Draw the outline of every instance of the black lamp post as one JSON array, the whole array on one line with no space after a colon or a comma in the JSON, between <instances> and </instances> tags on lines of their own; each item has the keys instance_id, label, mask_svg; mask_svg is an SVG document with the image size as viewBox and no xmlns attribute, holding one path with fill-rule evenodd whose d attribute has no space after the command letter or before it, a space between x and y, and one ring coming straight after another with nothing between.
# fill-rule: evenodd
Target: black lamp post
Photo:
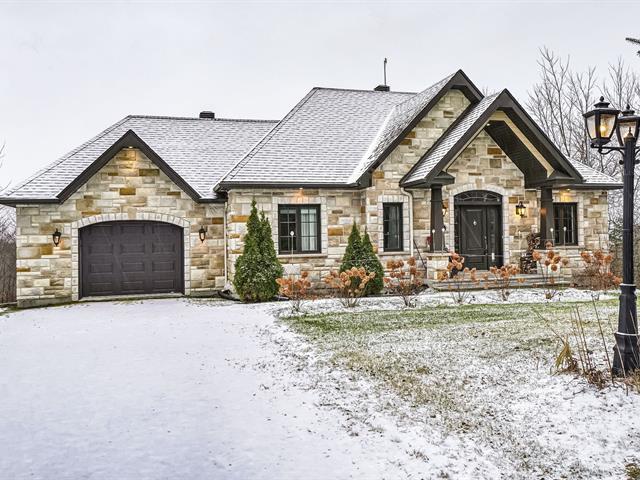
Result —
<instances>
[{"instance_id":1,"label":"black lamp post","mask_svg":"<svg viewBox=\"0 0 640 480\"><path fill-rule=\"evenodd\" d=\"M609 107L602 96L599 103L595 104L595 109L584 114L586 125L592 148L597 148L600 153L608 153L615 151L623 153L623 233L623 281L620 286L621 290L619 310L618 330L615 334L616 342L613 367L614 373L621 374L640 368L640 350L638 330L636 295L636 287L634 283L633 235L634 207L634 166L639 163L636 159L638 134L640 127L640 118L628 107L622 112ZM613 134L616 131L620 146L606 146Z\"/></svg>"}]
</instances>

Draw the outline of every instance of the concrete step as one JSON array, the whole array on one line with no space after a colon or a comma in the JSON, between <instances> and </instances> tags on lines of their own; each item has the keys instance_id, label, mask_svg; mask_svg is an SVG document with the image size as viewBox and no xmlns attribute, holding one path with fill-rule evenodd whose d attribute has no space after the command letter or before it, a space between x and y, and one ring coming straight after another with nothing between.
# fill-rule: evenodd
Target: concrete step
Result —
<instances>
[{"instance_id":1,"label":"concrete step","mask_svg":"<svg viewBox=\"0 0 640 480\"><path fill-rule=\"evenodd\" d=\"M519 274L512 279L511 288L541 288L546 284L543 276L538 274ZM489 280L485 282L483 279L486 272L477 272L476 276L479 281L478 283L468 280L464 280L459 283L461 290L474 290L485 289L485 285L490 289L498 288L493 280L493 276L489 273ZM429 287L439 291L450 290L450 287L457 288L458 283L453 281L447 281L427 280L426 283ZM562 287L568 287L571 283L567 277L555 277L555 285Z\"/></svg>"}]
</instances>

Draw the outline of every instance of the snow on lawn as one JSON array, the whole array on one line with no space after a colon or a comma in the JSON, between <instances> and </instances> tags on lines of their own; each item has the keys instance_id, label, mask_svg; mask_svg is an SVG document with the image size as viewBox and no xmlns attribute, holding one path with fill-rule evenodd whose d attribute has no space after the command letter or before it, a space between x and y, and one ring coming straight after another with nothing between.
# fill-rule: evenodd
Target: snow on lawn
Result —
<instances>
[{"instance_id":1,"label":"snow on lawn","mask_svg":"<svg viewBox=\"0 0 640 480\"><path fill-rule=\"evenodd\" d=\"M547 300L543 289L531 288L512 289L507 302L502 301L498 290L478 290L469 292L465 304L506 304L584 302L592 300L592 292L585 290L570 288L560 289L557 295L552 300ZM329 298L303 302L302 313L308 314L364 312L374 310L397 310L406 308L402 299L394 296L364 297L356 308L345 308L338 299ZM416 308L424 308L436 306L458 306L454 301L450 291L437 291L429 289L417 295ZM287 316L290 310L289 302L282 302L269 309L271 313L277 316ZM614 299L618 297L611 294L601 294L600 300Z\"/></svg>"},{"instance_id":2,"label":"snow on lawn","mask_svg":"<svg viewBox=\"0 0 640 480\"><path fill-rule=\"evenodd\" d=\"M300 387L282 363L279 345L272 341L273 319L260 307L205 300L168 299L131 302L92 303L0 313L0 477L4 479L150 479L171 478L198 479L397 478L406 462L404 449L391 438L375 433L352 437L344 430L345 415L330 408L320 408L318 393Z\"/></svg>"},{"instance_id":3,"label":"snow on lawn","mask_svg":"<svg viewBox=\"0 0 640 480\"><path fill-rule=\"evenodd\" d=\"M615 386L600 391L569 374L551 375L550 371L557 343L546 322L559 331L568 331L571 305L564 303L539 304L473 305L460 307L436 306L421 310L369 311L311 316L283 317L282 321L307 340L307 349L296 349L296 343L288 342L290 354L309 375L309 382L332 407L347 414L354 431L377 430L402 442L411 456L422 458L427 479L440 474L454 478L625 478L626 465L640 465L640 395ZM591 349L604 361L604 356L591 303L581 305ZM455 462L442 466L442 448L433 448L435 439L449 442L466 464ZM600 303L601 312L616 319L616 304L612 301ZM547 320L541 320L532 313L535 307ZM389 426L388 415L395 417L395 425Z\"/></svg>"},{"instance_id":4,"label":"snow on lawn","mask_svg":"<svg viewBox=\"0 0 640 480\"><path fill-rule=\"evenodd\" d=\"M488 478L623 478L624 464L640 461L640 396L612 387L601 392L570 376L548 374L554 347L547 328L531 315L532 302L555 322L570 311L565 302L543 303L540 291L516 291L507 305L495 305L494 292L478 292L472 306L451 307L447 293L425 293L420 299L421 310L404 310L398 298L365 299L356 313L341 313L342 307L330 299L313 302L305 308L330 315L289 317L287 302L248 305L212 300L175 299L95 303L0 313L0 479L148 479L171 478L205 479ZM585 300L591 297L579 291L564 291L564 300ZM602 303L614 315L614 301Z\"/></svg>"}]
</instances>

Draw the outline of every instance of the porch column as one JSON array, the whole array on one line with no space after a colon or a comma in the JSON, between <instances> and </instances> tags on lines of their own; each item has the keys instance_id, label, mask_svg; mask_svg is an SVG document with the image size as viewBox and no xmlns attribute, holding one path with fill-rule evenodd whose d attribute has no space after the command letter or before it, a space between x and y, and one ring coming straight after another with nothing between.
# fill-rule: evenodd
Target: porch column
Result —
<instances>
[{"instance_id":1,"label":"porch column","mask_svg":"<svg viewBox=\"0 0 640 480\"><path fill-rule=\"evenodd\" d=\"M544 248L547 239L554 243L554 237L552 230L554 227L553 194L553 189L549 187L543 187L541 190L540 226L541 242L540 248Z\"/></svg>"},{"instance_id":2,"label":"porch column","mask_svg":"<svg viewBox=\"0 0 640 480\"><path fill-rule=\"evenodd\" d=\"M431 252L445 251L444 231L443 233L444 223L443 214L442 210L443 206L442 189L442 185L431 185L431 212L430 216L431 220L431 224L430 228L432 237L431 248Z\"/></svg>"}]
</instances>

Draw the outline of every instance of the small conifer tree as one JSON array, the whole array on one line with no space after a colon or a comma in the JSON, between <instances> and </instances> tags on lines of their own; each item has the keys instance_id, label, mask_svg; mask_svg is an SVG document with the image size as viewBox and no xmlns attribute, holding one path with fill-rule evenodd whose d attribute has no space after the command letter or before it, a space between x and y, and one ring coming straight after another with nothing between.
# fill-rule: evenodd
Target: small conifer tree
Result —
<instances>
[{"instance_id":1,"label":"small conifer tree","mask_svg":"<svg viewBox=\"0 0 640 480\"><path fill-rule=\"evenodd\" d=\"M362 265L368 273L374 272L376 276L367 283L366 294L377 294L381 292L384 286L383 277L384 279L384 272L383 267L378 257L374 251L369 235L366 229L363 236L361 245L363 262Z\"/></svg>"},{"instance_id":2,"label":"small conifer tree","mask_svg":"<svg viewBox=\"0 0 640 480\"><path fill-rule=\"evenodd\" d=\"M283 270L281 264L278 262L271 234L271 227L264 213L259 217L255 203L253 199L251 213L247 222L247 229L244 239L244 248L243 252L236 261L235 265L234 286L238 294L243 301L251 302L266 301L271 299L277 294L279 287L276 280L282 276Z\"/></svg>"},{"instance_id":3,"label":"small conifer tree","mask_svg":"<svg viewBox=\"0 0 640 480\"><path fill-rule=\"evenodd\" d=\"M355 268L365 267L366 274L375 273L375 277L368 282L366 288L365 295L374 294L381 292L383 287L384 270L378 258L373 249L368 233L365 231L364 236L361 236L358 228L354 221L340 269L340 273Z\"/></svg>"},{"instance_id":4,"label":"small conifer tree","mask_svg":"<svg viewBox=\"0 0 640 480\"><path fill-rule=\"evenodd\" d=\"M362 266L362 241L360 233L355 221L354 222L348 239L348 243L342 261L340 268L341 273L354 267L358 268Z\"/></svg>"}]
</instances>

